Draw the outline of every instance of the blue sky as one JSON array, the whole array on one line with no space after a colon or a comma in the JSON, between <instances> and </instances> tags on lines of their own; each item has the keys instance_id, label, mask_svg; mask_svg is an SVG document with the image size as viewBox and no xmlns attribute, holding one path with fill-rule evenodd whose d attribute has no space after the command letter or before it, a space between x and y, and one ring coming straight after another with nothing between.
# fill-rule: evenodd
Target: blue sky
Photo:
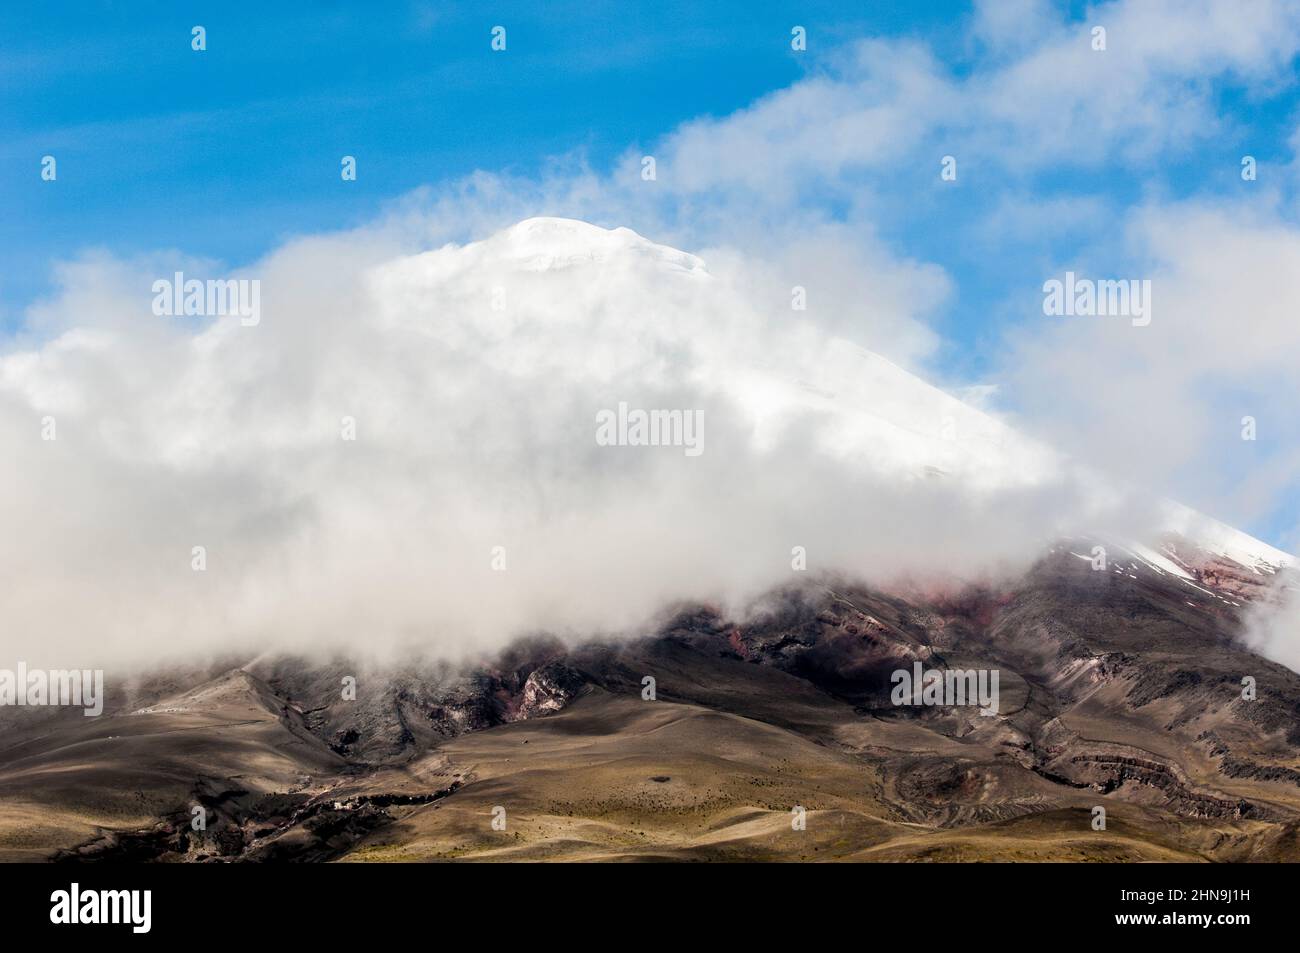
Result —
<instances>
[{"instance_id":1,"label":"blue sky","mask_svg":"<svg viewBox=\"0 0 1300 953\"><path fill-rule=\"evenodd\" d=\"M235 264L254 259L291 235L344 228L372 219L386 200L481 169L529 173L551 156L580 151L595 169L605 169L629 144L652 141L697 116L724 116L809 74L836 48L862 36L918 37L933 47L957 76L979 70L982 57L963 36L973 15L970 3L618 4L491 5L321 3L310 14L244 3L143 5L86 2L39 8L13 4L0 11L5 95L0 112L0 326L12 328L31 299L49 290L51 263L100 246L121 254L169 247ZM1261 91L1224 82L1215 93L1239 121L1225 138L1144 162L1080 169L1064 163L1027 171L1018 187L1038 197L1083 195L1125 206L1153 192L1168 197L1240 188L1236 162L1247 148L1264 163L1287 161L1298 101L1295 85ZM906 253L943 264L960 282L962 303L940 325L968 370L977 374L1008 285L1035 286L1041 260L1016 248L993 266L950 236L988 213L986 197L966 190L958 201L916 202L933 170L919 168L906 210L882 226ZM1062 234L1036 237L1034 251L1066 253L1078 238ZM797 20L814 39L802 57L788 50L788 29ZM500 20L509 27L509 56L492 55L488 30ZM363 174L346 187L338 179L338 156L356 154ZM61 171L57 189L40 181L39 158L55 154ZM208 50L198 55L189 47L191 25L201 22L208 29ZM1083 6L1060 6L1079 18Z\"/></svg>"},{"instance_id":2,"label":"blue sky","mask_svg":"<svg viewBox=\"0 0 1300 953\"><path fill-rule=\"evenodd\" d=\"M1140 211L1206 204L1235 221L1235 203L1262 203L1271 221L1295 226L1293 144L1299 107L1294 54L1268 25L1250 43L1214 45L1223 27L1208 16L1180 48L1149 46L1162 25L1135 6L1016 2L1046 19L996 23L967 3L524 4L324 3L292 9L243 3L7 5L0 13L0 209L0 328L15 331L32 301L53 292L53 265L99 249L121 258L164 248L244 266L295 236L357 227L420 186L445 186L477 170L528 178L541 176L551 156L579 155L597 175L613 175L629 149L652 147L698 116L719 123L773 93L827 76L853 91L872 79L872 61L846 70L842 62L864 38L886 43L890 57L923 48L932 74L982 105L966 116L925 122L915 141L886 144L877 155L818 170L799 201L853 230L872 231L897 258L938 265L952 289L926 319L942 341L925 365L947 383L1003 382L1010 340L1034 319L1043 278L1075 263L1118 274L1141 273L1160 257L1148 247L1134 252L1123 235ZM1109 22L1119 118L1102 122L1105 91L1059 130L1043 128L1043 112L1010 101L1035 89L1007 65L1098 23ZM1236 404L1227 408L1215 443L1170 476L1172 490L1219 513L1256 460L1235 453ZM1231 506L1226 514L1271 541L1294 545L1300 495L1275 488L1267 504ZM1250 410L1280 396L1241 368L1215 385ZM1005 388L1008 409L1032 417L1043 390ZM1056 204L1070 212L1017 228L989 224ZM945 188L936 178L938 156L958 154L962 176ZM1247 152L1260 162L1260 182L1242 183L1238 163ZM798 22L810 32L806 54L789 50L789 29ZM358 157L359 181L342 183L338 163L344 153ZM491 52L489 30L498 22L508 28L508 53ZM1209 461L1218 479L1212 492L1187 474ZM814 157L821 148L815 127L790 149ZM1289 459L1293 443L1259 447L1266 460ZM57 183L40 180L40 157L58 159ZM190 50L190 27L206 27L207 51ZM1177 378L1186 387L1205 375L1204 361ZM1296 433L1289 423L1269 430L1289 438Z\"/></svg>"},{"instance_id":3,"label":"blue sky","mask_svg":"<svg viewBox=\"0 0 1300 953\"><path fill-rule=\"evenodd\" d=\"M469 5L440 3L351 4L328 2L290 9L246 3L150 5L94 2L41 7L6 5L0 13L4 98L0 108L1 300L10 326L23 305L47 288L50 261L99 245L120 254L166 246L235 263L255 258L289 235L347 227L373 218L384 200L480 169L530 171L549 155L583 150L598 169L633 142L652 140L693 116L726 114L801 77L806 66L788 50L790 11L777 4L721 5L671 2L642 5L575 3ZM944 25L948 15L941 4L910 22L907 2L872 4L845 17L844 4L803 3L798 17L824 44L876 31L912 31ZM44 188L37 172L44 153L59 160L59 188ZM343 186L337 168L342 154L358 156L361 172L356 183ZM500 22L508 27L508 56L492 55L489 30ZM209 48L200 55L189 49L192 25L206 26Z\"/></svg>"}]
</instances>

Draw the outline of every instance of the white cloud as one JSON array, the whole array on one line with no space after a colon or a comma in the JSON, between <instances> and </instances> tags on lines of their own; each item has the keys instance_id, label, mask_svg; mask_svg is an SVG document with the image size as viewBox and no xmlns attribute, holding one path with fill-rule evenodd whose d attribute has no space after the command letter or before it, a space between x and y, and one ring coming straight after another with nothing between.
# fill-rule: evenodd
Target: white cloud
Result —
<instances>
[{"instance_id":1,"label":"white cloud","mask_svg":"<svg viewBox=\"0 0 1300 953\"><path fill-rule=\"evenodd\" d=\"M1300 482L1300 423L1292 410L1300 401L1300 380L1294 372L1300 349L1300 325L1294 317L1294 302L1300 298L1300 229L1278 218L1266 203L1192 203L1151 206L1137 213L1122 244L1095 266L1080 262L1080 272L1108 278L1149 278L1152 283L1152 323L1139 329L1123 318L1033 316L1014 338L1016 351L1007 364L1017 403L1032 408L1035 427L1057 445L1102 468L1126 474L1234 522L1260 518L1284 491ZM1256 419L1256 441L1242 440L1244 416ZM1042 298L1027 289L1026 312Z\"/></svg>"},{"instance_id":2,"label":"white cloud","mask_svg":"<svg viewBox=\"0 0 1300 953\"><path fill-rule=\"evenodd\" d=\"M811 567L880 577L905 572L985 572L1031 555L1059 521L1072 492L1053 456L791 310L788 287L764 274L769 264L721 254L711 266L623 231L607 232L580 223L535 220L479 243L374 261L374 231L289 245L249 271L262 281L262 323L244 328L236 316L195 327L150 313L150 275L143 265L99 261L66 270L64 292L44 307L44 325L69 331L0 359L0 436L22 465L5 471L0 508L10 534L0 547L1 605L11 650L81 666L66 653L157 655L245 647L359 644L378 650L411 643L453 654L537 629L584 634L636 626L672 600L691 598L739 602L791 577L791 547L806 546ZM598 447L595 414L622 401L634 407L698 409L705 413L705 453L692 459L677 448ZM907 282L928 283L928 271L884 259L853 262L866 290L858 321L912 322ZM57 441L39 439L44 415L57 418ZM206 546L207 572L190 568L194 545ZM507 571L491 570L492 547L506 547ZM340 439L343 416L356 418L356 442Z\"/></svg>"},{"instance_id":3,"label":"white cloud","mask_svg":"<svg viewBox=\"0 0 1300 953\"><path fill-rule=\"evenodd\" d=\"M1300 588L1296 588L1294 575L1287 575L1279 578L1268 599L1259 601L1248 609L1245 640L1250 647L1267 658L1300 672Z\"/></svg>"}]
</instances>

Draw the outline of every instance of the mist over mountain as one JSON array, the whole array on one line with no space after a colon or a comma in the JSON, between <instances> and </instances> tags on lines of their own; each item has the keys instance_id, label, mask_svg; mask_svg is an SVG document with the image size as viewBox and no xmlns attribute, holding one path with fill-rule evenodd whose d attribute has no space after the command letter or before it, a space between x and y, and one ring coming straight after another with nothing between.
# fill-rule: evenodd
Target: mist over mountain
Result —
<instances>
[{"instance_id":1,"label":"mist over mountain","mask_svg":"<svg viewBox=\"0 0 1300 953\"><path fill-rule=\"evenodd\" d=\"M1053 547L1018 577L938 591L917 585L883 589L814 573L769 592L738 619L708 604L679 603L645 633L574 643L534 636L462 665L428 654L376 662L354 655L277 652L110 674L102 717L60 707L0 709L0 861L157 862L669 860L1030 861L1288 861L1300 857L1300 773L1292 753L1300 732L1300 674L1255 655L1242 640L1243 620L1282 574L1261 561L1247 565L1179 537L1154 549L1112 547L1103 567L1092 556L1098 539L1077 537ZM944 698L937 685L982 676L998 689L992 696ZM900 704L899 673L940 679Z\"/></svg>"},{"instance_id":2,"label":"mist over mountain","mask_svg":"<svg viewBox=\"0 0 1300 953\"><path fill-rule=\"evenodd\" d=\"M735 254L716 272L704 260L621 229L547 218L527 220L478 242L378 260L362 236L290 245L262 263L261 323L249 327L238 317L154 316L141 263L102 262L71 271L62 295L43 310L44 340L0 357L0 426L26 463L5 473L1 507L14 531L0 550L0 567L13 582L1 597L16 654L57 667L130 659L141 662L254 648L474 653L538 630L572 638L639 630L675 600L707 600L735 610L806 569L886 582L919 575L934 584L1021 571L1063 532L1112 532L1149 542L1168 523L1152 495L1109 481L804 316L791 289ZM601 446L597 420L618 408L693 413L702 421L697 456L678 446Z\"/></svg>"}]
</instances>

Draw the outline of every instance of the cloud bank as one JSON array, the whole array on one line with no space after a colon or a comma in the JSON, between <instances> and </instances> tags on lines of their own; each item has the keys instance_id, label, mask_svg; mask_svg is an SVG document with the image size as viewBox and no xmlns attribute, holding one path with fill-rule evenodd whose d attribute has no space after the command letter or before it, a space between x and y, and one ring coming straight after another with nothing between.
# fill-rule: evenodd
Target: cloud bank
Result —
<instances>
[{"instance_id":1,"label":"cloud bank","mask_svg":"<svg viewBox=\"0 0 1300 953\"><path fill-rule=\"evenodd\" d=\"M480 242L374 262L372 233L291 244L261 264L262 321L152 315L149 264L89 261L67 270L64 291L39 317L51 340L0 359L0 429L22 465L7 472L1 498L12 537L0 553L4 616L18 650L36 659L57 651L156 657L197 651L410 646L457 655L539 629L577 636L634 629L676 599L703 599L736 606L800 571L849 570L865 576L986 574L1032 556L1058 526L1071 483L1054 454L793 311L789 291L764 278L764 265L733 259L712 270L704 261L639 237L568 220L533 219ZM676 446L601 446L596 439L598 415L620 405L699 412L704 422L699 456ZM879 321L917 320L892 299L927 300L888 289L928 283L928 270L896 262L853 278L877 290Z\"/></svg>"}]
</instances>

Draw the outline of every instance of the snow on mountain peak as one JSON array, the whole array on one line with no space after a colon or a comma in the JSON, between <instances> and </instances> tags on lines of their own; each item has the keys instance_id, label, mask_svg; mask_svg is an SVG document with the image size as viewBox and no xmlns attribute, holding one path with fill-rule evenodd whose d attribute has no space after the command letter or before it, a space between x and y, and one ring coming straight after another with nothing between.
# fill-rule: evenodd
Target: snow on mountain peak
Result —
<instances>
[{"instance_id":1,"label":"snow on mountain peak","mask_svg":"<svg viewBox=\"0 0 1300 953\"><path fill-rule=\"evenodd\" d=\"M755 447L771 449L797 431L824 453L850 469L898 480L941 480L973 493L1035 492L1072 483L1085 513L1103 513L1119 503L1125 492L1088 468L853 341L832 334L799 314L791 319L752 288L755 280L664 282L667 275L709 278L705 263L695 255L654 242L626 227L608 229L570 218L534 216L468 245L452 245L386 266L384 301L398 303L397 322L409 321L410 302L477 298L499 289L515 296L509 308L444 312L436 335L453 340L446 324L454 313L465 326L454 339L486 334L517 360L547 369L577 386L586 374L604 376L632 392L669 373L666 367L645 376L654 363L670 353L678 364L672 373L690 382L700 397L723 396L741 410ZM1184 507L1153 500L1150 532L1178 534L1244 566L1289 564L1287 554ZM546 351L522 357L518 335L546 329ZM573 353L601 354L601 365L573 361Z\"/></svg>"},{"instance_id":2,"label":"snow on mountain peak","mask_svg":"<svg viewBox=\"0 0 1300 953\"><path fill-rule=\"evenodd\" d=\"M579 220L556 217L534 217L522 221L469 248L479 248L484 255L515 263L526 270L545 271L595 263L605 265L628 259L653 261L688 273L705 274L704 263L698 257L665 245L654 243L626 227L607 229Z\"/></svg>"}]
</instances>

